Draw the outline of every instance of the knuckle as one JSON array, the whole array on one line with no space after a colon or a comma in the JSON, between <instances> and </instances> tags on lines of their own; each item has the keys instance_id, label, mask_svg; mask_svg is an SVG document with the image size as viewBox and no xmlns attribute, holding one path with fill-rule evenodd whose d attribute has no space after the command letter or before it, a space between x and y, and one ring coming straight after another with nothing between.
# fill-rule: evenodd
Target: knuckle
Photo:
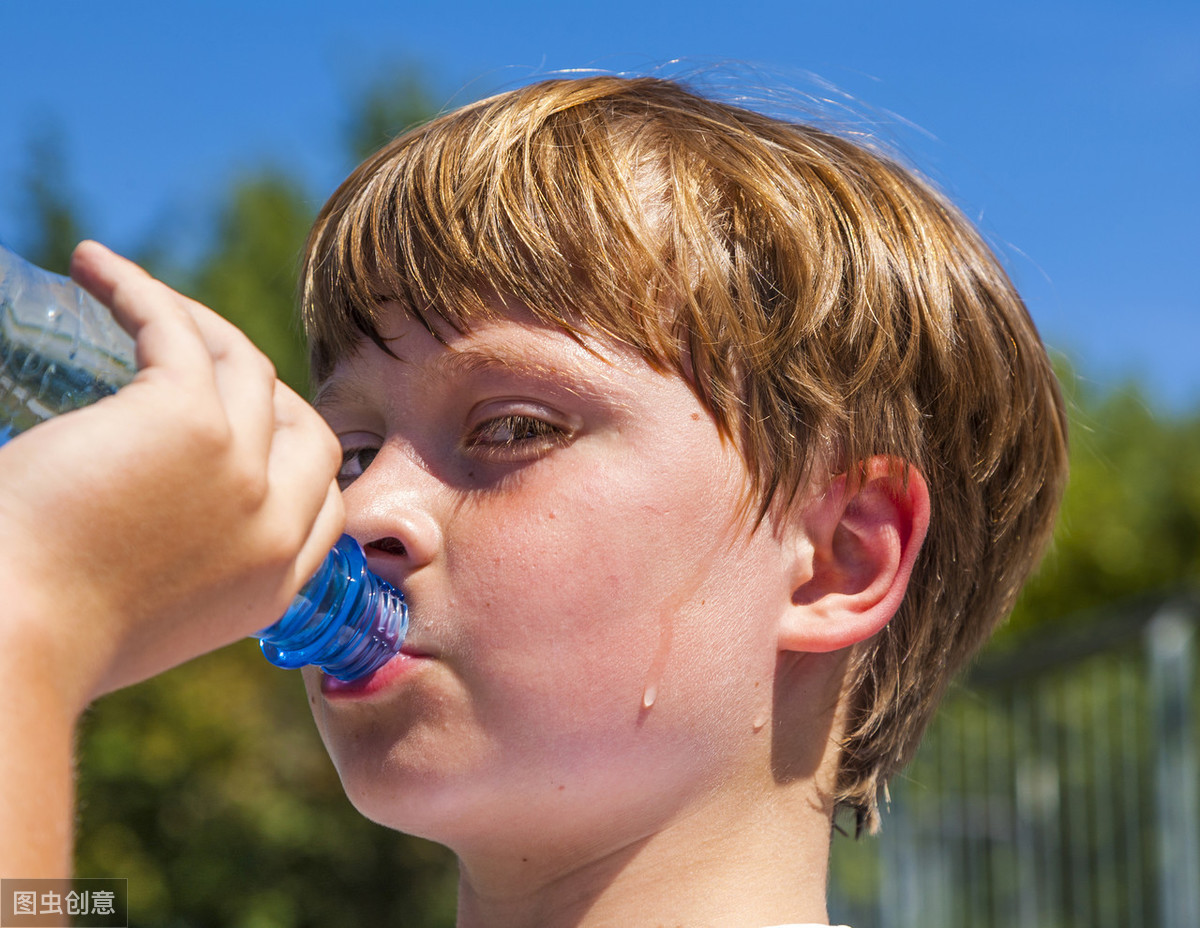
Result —
<instances>
[{"instance_id":1,"label":"knuckle","mask_svg":"<svg viewBox=\"0 0 1200 928\"><path fill-rule=\"evenodd\" d=\"M339 439L322 423L320 438L322 459L326 471L331 479L338 474L342 466L344 452Z\"/></svg>"},{"instance_id":2,"label":"knuckle","mask_svg":"<svg viewBox=\"0 0 1200 928\"><path fill-rule=\"evenodd\" d=\"M264 557L269 563L284 565L292 563L303 546L307 536L302 527L284 519L275 519L263 538L261 548Z\"/></svg>"},{"instance_id":3,"label":"knuckle","mask_svg":"<svg viewBox=\"0 0 1200 928\"><path fill-rule=\"evenodd\" d=\"M248 512L255 512L262 507L269 494L270 487L267 475L263 469L242 466L235 479L235 497L242 508Z\"/></svg>"},{"instance_id":4,"label":"knuckle","mask_svg":"<svg viewBox=\"0 0 1200 928\"><path fill-rule=\"evenodd\" d=\"M256 349L261 376L267 381L272 382L278 379L277 370L276 366L270 358L260 350Z\"/></svg>"},{"instance_id":5,"label":"knuckle","mask_svg":"<svg viewBox=\"0 0 1200 928\"><path fill-rule=\"evenodd\" d=\"M263 381L268 384L273 384L277 378L276 367L269 357L241 333L231 333L231 340L227 348L227 356L236 363L244 366L245 373L249 376Z\"/></svg>"},{"instance_id":6,"label":"knuckle","mask_svg":"<svg viewBox=\"0 0 1200 928\"><path fill-rule=\"evenodd\" d=\"M111 294L113 304L120 307L147 307L154 306L156 315L161 319L165 316L181 320L182 316L178 309L175 292L140 268L136 268L128 273L121 275L114 283Z\"/></svg>"},{"instance_id":7,"label":"knuckle","mask_svg":"<svg viewBox=\"0 0 1200 928\"><path fill-rule=\"evenodd\" d=\"M194 415L190 417L190 430L194 446L202 453L214 458L224 457L233 445L233 432L232 425L219 409L209 409L197 405L194 409Z\"/></svg>"},{"instance_id":8,"label":"knuckle","mask_svg":"<svg viewBox=\"0 0 1200 928\"><path fill-rule=\"evenodd\" d=\"M156 282L151 276L142 269L129 266L124 268L122 273L115 275L111 291L112 299L116 302L140 299L151 292Z\"/></svg>"}]
</instances>

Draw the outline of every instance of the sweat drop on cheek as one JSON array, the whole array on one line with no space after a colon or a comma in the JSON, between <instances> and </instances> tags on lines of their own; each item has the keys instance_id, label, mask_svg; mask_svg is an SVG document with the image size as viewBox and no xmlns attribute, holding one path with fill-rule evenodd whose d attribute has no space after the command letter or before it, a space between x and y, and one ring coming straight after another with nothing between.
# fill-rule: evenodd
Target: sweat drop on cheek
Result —
<instances>
[{"instance_id":1,"label":"sweat drop on cheek","mask_svg":"<svg viewBox=\"0 0 1200 928\"><path fill-rule=\"evenodd\" d=\"M35 267L0 244L0 445L50 417L87 405L117 391L136 376L135 344L102 306L70 280ZM281 667L294 668L314 664L343 681L351 681L378 669L399 651L408 627L408 612L402 593L368 571L364 552L352 537L343 536L279 621L255 634L267 659Z\"/></svg>"}]
</instances>

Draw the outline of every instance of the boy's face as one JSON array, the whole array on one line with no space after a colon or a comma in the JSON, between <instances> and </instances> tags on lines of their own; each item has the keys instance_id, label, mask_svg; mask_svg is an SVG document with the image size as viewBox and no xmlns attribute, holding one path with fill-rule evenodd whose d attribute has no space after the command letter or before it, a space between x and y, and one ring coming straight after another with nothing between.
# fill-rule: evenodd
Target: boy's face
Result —
<instances>
[{"instance_id":1,"label":"boy's face","mask_svg":"<svg viewBox=\"0 0 1200 928\"><path fill-rule=\"evenodd\" d=\"M770 717L778 615L790 596L783 546L767 520L756 529L744 506L748 478L742 460L680 376L655 372L636 352L598 341L586 347L520 311L478 325L466 336L445 330L445 346L398 309L383 333L399 361L369 342L334 371L317 403L348 451L344 475L348 530L366 545L372 569L404 591L413 617L405 652L366 681L346 687L310 668L305 676L317 724L351 798L365 814L385 824L462 849L500 836L514 842L522 832L540 835L546 849L575 829L601 844L639 837L674 814L769 777Z\"/></svg>"}]
</instances>

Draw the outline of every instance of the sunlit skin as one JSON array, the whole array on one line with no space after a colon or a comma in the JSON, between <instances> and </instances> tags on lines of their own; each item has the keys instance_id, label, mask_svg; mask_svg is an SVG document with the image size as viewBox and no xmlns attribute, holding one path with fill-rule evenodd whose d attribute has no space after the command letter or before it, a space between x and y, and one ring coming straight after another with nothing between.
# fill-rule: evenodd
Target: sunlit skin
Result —
<instances>
[{"instance_id":1,"label":"sunlit skin","mask_svg":"<svg viewBox=\"0 0 1200 928\"><path fill-rule=\"evenodd\" d=\"M755 519L745 464L681 375L656 371L631 349L600 341L582 343L512 308L463 335L446 328L442 343L396 307L383 334L395 358L368 341L322 385L316 404L342 442L347 530L367 546L371 569L404 590L413 614L406 652L364 686L343 690L310 669L305 678L318 727L355 806L380 823L448 845L461 861L460 925L475 911L533 911L532 898L543 897L542 919L594 906L615 882L639 880L642 898L660 890L651 874L670 878L664 863L721 871L744 831L748 865L763 851L788 863L790 913L822 918L824 865L797 853L791 825L808 821L827 839L829 806L818 798L841 661L827 655L781 655L781 635L799 587L812 576L813 547L800 531ZM816 748L796 776L780 777L777 678L781 667L797 684L786 705L790 723ZM795 900L805 893L815 901L803 912ZM778 847L763 838L780 828Z\"/></svg>"}]
</instances>

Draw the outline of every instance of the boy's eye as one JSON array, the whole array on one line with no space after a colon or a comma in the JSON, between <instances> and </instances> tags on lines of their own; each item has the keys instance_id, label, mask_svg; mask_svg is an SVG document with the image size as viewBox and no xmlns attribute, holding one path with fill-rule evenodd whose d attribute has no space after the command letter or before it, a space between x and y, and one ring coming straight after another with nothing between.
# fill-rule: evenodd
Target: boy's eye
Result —
<instances>
[{"instance_id":1,"label":"boy's eye","mask_svg":"<svg viewBox=\"0 0 1200 928\"><path fill-rule=\"evenodd\" d=\"M359 447L355 448L347 448L343 451L342 462L337 477L340 488L344 490L348 486L368 468L376 456L379 449L375 447Z\"/></svg>"},{"instance_id":2,"label":"boy's eye","mask_svg":"<svg viewBox=\"0 0 1200 928\"><path fill-rule=\"evenodd\" d=\"M563 443L568 436L565 430L543 419L525 415L514 414L487 420L474 428L467 437L465 444L468 449L488 455L515 457L533 456L549 448Z\"/></svg>"}]
</instances>

